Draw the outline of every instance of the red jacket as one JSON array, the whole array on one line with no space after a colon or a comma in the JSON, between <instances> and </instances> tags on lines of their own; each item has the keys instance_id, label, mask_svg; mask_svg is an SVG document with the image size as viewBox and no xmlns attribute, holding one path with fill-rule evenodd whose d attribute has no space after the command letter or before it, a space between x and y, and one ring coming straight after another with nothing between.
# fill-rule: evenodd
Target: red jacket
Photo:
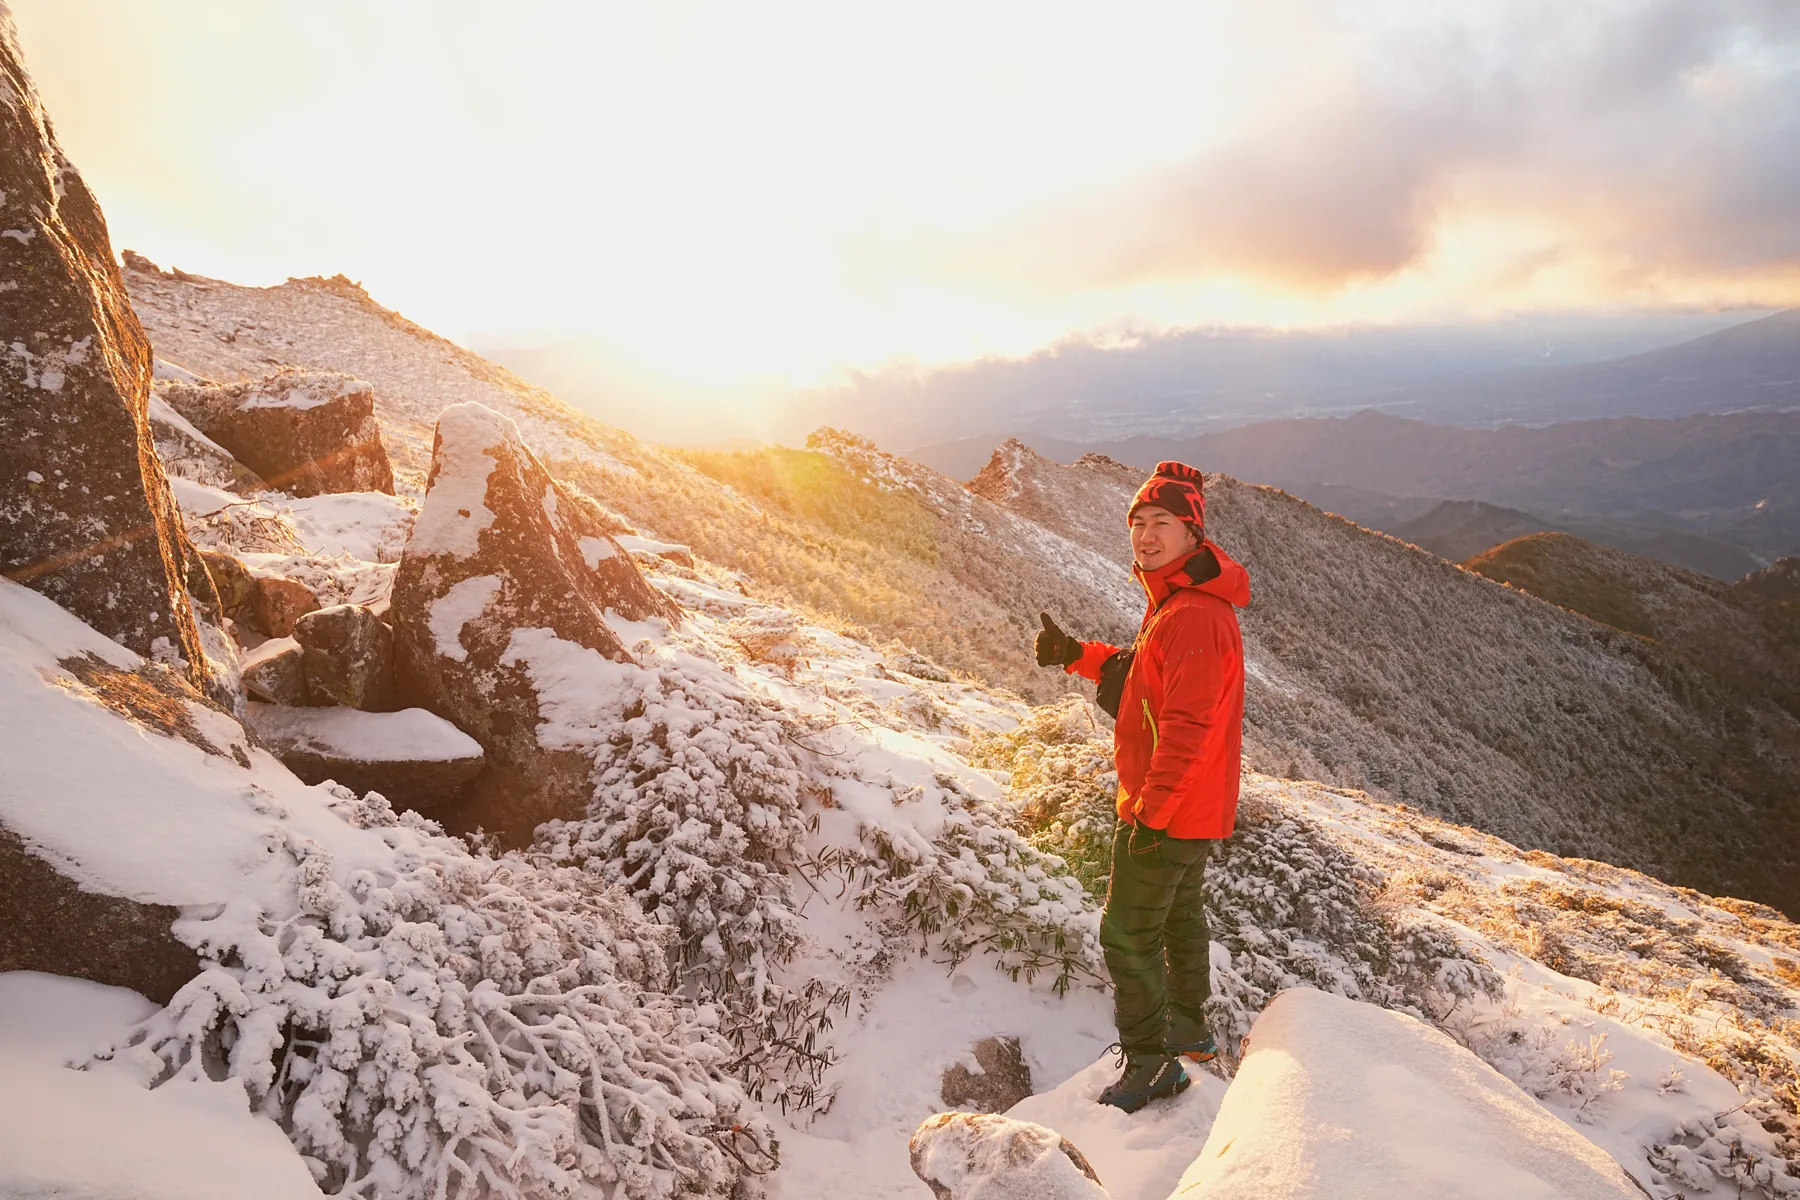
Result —
<instances>
[{"instance_id":1,"label":"red jacket","mask_svg":"<svg viewBox=\"0 0 1800 1200\"><path fill-rule=\"evenodd\" d=\"M1134 645L1137 651L1123 689L1114 737L1118 785L1117 810L1120 820L1137 822L1179 838L1223 839L1233 832L1239 791L1244 689L1244 661L1236 608L1248 604L1250 594L1248 572L1210 541L1192 554L1153 572L1133 569L1148 598L1148 608ZM1084 655L1067 670L1098 681L1102 662L1118 648L1102 642L1083 642ZM1212 576L1206 550L1215 557L1220 571Z\"/></svg>"}]
</instances>

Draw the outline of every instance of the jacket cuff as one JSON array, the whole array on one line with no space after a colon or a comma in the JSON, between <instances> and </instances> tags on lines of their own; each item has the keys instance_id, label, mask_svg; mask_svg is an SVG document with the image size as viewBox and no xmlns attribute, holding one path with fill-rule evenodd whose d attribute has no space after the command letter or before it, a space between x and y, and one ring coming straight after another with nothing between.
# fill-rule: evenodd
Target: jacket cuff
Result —
<instances>
[{"instance_id":1,"label":"jacket cuff","mask_svg":"<svg viewBox=\"0 0 1800 1200\"><path fill-rule=\"evenodd\" d=\"M1134 822L1156 831L1166 831L1173 814L1166 810L1166 806L1151 807L1143 804L1141 798L1134 814Z\"/></svg>"},{"instance_id":2,"label":"jacket cuff","mask_svg":"<svg viewBox=\"0 0 1800 1200\"><path fill-rule=\"evenodd\" d=\"M1119 649L1105 642L1080 642L1083 652L1080 658L1066 667L1065 671L1070 674L1076 674L1095 682L1099 681L1102 663Z\"/></svg>"}]
</instances>

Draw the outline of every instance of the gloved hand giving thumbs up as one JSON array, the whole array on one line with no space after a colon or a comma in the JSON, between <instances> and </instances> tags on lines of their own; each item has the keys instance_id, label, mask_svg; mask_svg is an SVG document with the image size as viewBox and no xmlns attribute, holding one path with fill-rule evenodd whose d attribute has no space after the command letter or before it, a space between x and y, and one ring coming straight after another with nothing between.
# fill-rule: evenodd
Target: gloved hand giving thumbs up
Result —
<instances>
[{"instance_id":1,"label":"gloved hand giving thumbs up","mask_svg":"<svg viewBox=\"0 0 1800 1200\"><path fill-rule=\"evenodd\" d=\"M1083 653L1082 644L1059 628L1047 613L1040 613L1043 629L1036 634L1035 649L1037 664L1042 667L1058 666L1066 668L1079 660Z\"/></svg>"}]
</instances>

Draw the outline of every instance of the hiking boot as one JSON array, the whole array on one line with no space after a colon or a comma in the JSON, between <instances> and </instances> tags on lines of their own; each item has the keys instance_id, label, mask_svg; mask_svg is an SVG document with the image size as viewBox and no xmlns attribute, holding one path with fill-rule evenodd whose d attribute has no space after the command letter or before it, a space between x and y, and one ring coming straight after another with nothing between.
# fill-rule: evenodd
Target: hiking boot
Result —
<instances>
[{"instance_id":1,"label":"hiking boot","mask_svg":"<svg viewBox=\"0 0 1800 1200\"><path fill-rule=\"evenodd\" d=\"M1189 1086L1190 1082L1178 1059L1165 1053L1124 1054L1124 1068L1120 1078L1101 1093L1098 1099L1100 1104L1116 1107L1127 1113L1135 1113L1151 1101L1180 1094Z\"/></svg>"},{"instance_id":2,"label":"hiking boot","mask_svg":"<svg viewBox=\"0 0 1800 1200\"><path fill-rule=\"evenodd\" d=\"M1186 1044L1165 1046L1165 1051L1171 1055L1179 1055L1197 1063L1207 1062L1216 1057L1217 1049L1214 1039L1211 1035L1206 1035L1197 1040Z\"/></svg>"}]
</instances>

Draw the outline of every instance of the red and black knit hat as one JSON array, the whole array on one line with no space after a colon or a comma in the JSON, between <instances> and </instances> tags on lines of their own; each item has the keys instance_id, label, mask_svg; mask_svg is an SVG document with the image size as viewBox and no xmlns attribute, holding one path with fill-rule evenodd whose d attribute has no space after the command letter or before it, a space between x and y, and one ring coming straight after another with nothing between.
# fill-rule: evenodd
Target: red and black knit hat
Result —
<instances>
[{"instance_id":1,"label":"red and black knit hat","mask_svg":"<svg viewBox=\"0 0 1800 1200\"><path fill-rule=\"evenodd\" d=\"M1200 471L1183 463L1172 461L1159 462L1154 472L1135 494L1127 515L1128 522L1141 506L1150 505L1167 511L1179 519L1194 525L1198 531L1204 528L1204 509L1203 476Z\"/></svg>"}]
</instances>

